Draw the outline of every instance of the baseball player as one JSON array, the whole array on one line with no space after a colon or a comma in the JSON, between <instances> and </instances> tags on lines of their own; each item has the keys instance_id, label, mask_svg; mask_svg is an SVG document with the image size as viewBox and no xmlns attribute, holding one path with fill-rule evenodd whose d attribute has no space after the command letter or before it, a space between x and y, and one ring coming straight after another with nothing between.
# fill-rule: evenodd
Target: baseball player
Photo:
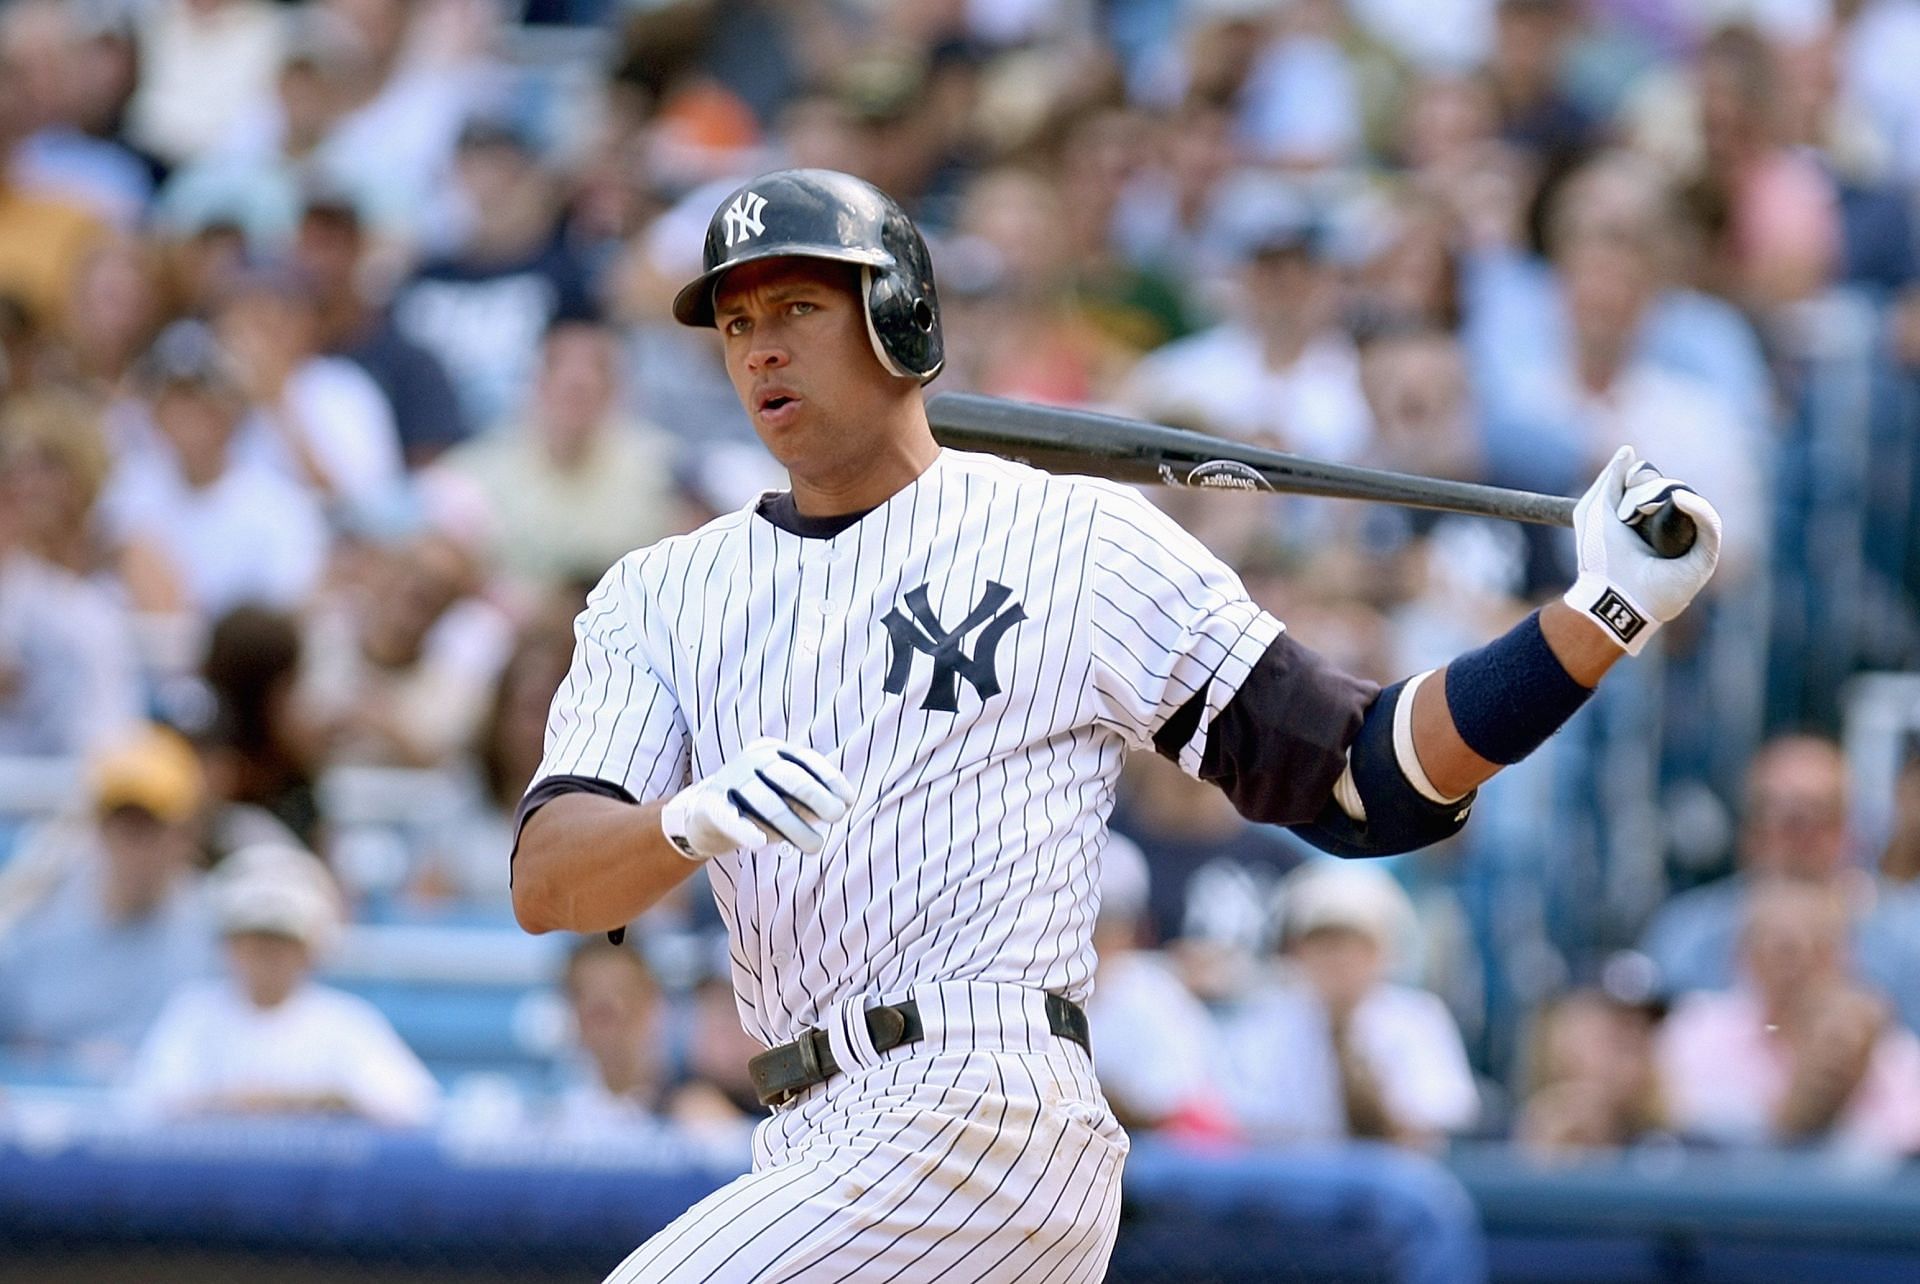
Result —
<instances>
[{"instance_id":1,"label":"baseball player","mask_svg":"<svg viewBox=\"0 0 1920 1284\"><path fill-rule=\"evenodd\" d=\"M730 377L761 438L790 473L792 489L625 557L606 574L577 622L574 664L553 705L542 765L521 806L512 875L516 915L528 930L616 931L704 863L730 936L732 977L744 1026L769 1049L750 1063L755 1085L775 1111L755 1132L752 1172L704 1199L635 1251L608 1281L939 1281L944 1284L1099 1280L1112 1250L1126 1142L1095 1082L1085 1019L1100 852L1124 753L1149 747L1226 791L1243 813L1354 857L1405 851L1451 835L1465 823L1476 785L1536 747L1582 704L1607 668L1685 608L1713 572L1720 524L1709 504L1621 450L1578 504L1579 579L1565 596L1487 646L1385 689L1336 671L1288 635L1205 548L1128 488L940 448L930 434L920 389L942 368L941 320L927 247L902 210L867 183L829 171L790 170L759 177L725 199L706 232L703 273L674 300L680 322L718 329ZM1671 562L1656 558L1628 525L1670 494L1700 527L1695 548Z\"/></svg>"}]
</instances>

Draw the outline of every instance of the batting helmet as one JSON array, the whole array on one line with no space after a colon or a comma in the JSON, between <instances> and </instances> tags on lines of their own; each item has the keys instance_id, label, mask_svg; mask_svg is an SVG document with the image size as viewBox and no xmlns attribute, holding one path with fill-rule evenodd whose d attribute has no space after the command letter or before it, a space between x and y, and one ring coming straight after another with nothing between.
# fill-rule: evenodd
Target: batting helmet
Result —
<instances>
[{"instance_id":1,"label":"batting helmet","mask_svg":"<svg viewBox=\"0 0 1920 1284\"><path fill-rule=\"evenodd\" d=\"M944 355L931 258L923 238L899 205L873 185L844 173L819 169L790 169L763 175L730 193L711 218L705 239L702 274L679 291L672 306L675 318L687 326L714 326L714 289L724 273L741 264L776 257L805 257L853 264L860 268L868 336L881 365L895 375L929 382L942 368Z\"/></svg>"}]
</instances>

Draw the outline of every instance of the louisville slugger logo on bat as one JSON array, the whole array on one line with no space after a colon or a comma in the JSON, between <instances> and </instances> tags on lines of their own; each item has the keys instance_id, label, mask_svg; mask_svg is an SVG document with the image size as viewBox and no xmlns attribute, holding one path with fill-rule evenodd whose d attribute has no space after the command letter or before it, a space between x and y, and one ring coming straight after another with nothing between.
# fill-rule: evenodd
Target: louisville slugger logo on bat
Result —
<instances>
[{"instance_id":1,"label":"louisville slugger logo on bat","mask_svg":"<svg viewBox=\"0 0 1920 1284\"><path fill-rule=\"evenodd\" d=\"M1275 488L1252 467L1239 461L1223 459L1202 463L1189 471L1184 484L1190 487L1272 492Z\"/></svg>"}]
</instances>

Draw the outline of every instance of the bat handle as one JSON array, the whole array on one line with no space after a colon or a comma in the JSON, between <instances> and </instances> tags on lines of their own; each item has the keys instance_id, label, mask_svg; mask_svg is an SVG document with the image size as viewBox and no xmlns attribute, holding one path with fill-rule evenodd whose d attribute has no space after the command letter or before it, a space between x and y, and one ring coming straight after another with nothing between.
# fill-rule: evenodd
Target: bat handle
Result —
<instances>
[{"instance_id":1,"label":"bat handle","mask_svg":"<svg viewBox=\"0 0 1920 1284\"><path fill-rule=\"evenodd\" d=\"M1669 497L1659 507L1635 524L1636 532L1661 558L1671 559L1681 557L1693 547L1697 532L1693 519L1675 505Z\"/></svg>"}]
</instances>

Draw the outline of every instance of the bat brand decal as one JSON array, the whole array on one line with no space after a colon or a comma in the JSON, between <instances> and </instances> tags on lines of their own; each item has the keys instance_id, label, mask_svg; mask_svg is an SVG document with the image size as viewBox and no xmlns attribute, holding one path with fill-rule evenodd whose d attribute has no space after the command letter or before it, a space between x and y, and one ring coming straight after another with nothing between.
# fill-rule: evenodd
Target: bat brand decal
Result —
<instances>
[{"instance_id":1,"label":"bat brand decal","mask_svg":"<svg viewBox=\"0 0 1920 1284\"><path fill-rule=\"evenodd\" d=\"M1020 603L1006 605L1012 590L990 580L980 601L951 631L943 627L929 602L926 583L904 595L911 618L895 606L882 621L889 634L892 654L883 690L893 695L903 692L917 652L932 656L934 672L921 710L953 712L957 709L957 680L964 677L983 701L1000 692L995 665L997 647L1008 630L1027 617ZM981 630L971 658L962 652L963 637L977 627Z\"/></svg>"},{"instance_id":2,"label":"bat brand decal","mask_svg":"<svg viewBox=\"0 0 1920 1284\"><path fill-rule=\"evenodd\" d=\"M1257 491L1272 491L1272 486L1251 466L1236 460L1214 460L1197 465L1186 475L1185 484L1192 487Z\"/></svg>"}]
</instances>

